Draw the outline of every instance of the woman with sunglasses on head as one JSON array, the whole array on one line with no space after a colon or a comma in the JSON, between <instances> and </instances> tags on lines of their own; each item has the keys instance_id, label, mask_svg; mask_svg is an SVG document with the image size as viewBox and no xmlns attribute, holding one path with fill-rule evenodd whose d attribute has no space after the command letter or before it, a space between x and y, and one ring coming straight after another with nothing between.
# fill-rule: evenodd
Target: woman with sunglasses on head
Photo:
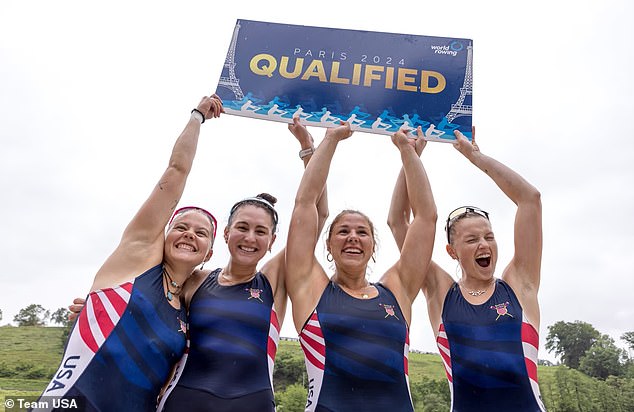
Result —
<instances>
[{"instance_id":1,"label":"woman with sunglasses on head","mask_svg":"<svg viewBox=\"0 0 634 412\"><path fill-rule=\"evenodd\" d=\"M89 411L108 410L152 410L155 406L156 398L185 349L187 320L185 310L178 296L182 286L198 265L210 259L216 227L213 217L202 208L194 207L183 208L172 215L181 197L194 160L201 126L205 119L216 118L223 112L222 101L214 95L202 98L174 145L167 168L147 199L127 226L117 247L97 272L85 305L69 337L60 367L41 396L47 397L74 398L81 410Z\"/></svg>"},{"instance_id":2,"label":"woman with sunglasses on head","mask_svg":"<svg viewBox=\"0 0 634 412\"><path fill-rule=\"evenodd\" d=\"M285 250L280 251L259 269L258 265L275 241L279 217L274 207L276 199L265 193L238 201L231 209L224 235L230 254L229 262L223 267L212 271L198 271L186 284L183 292L185 301L189 309L189 351L159 404L159 410L178 411L185 409L191 412L202 411L275 411L272 375L281 326L285 316L287 299L285 284ZM300 158L307 164L313 152L313 138L296 116L288 128L301 144ZM328 215L326 192L324 186L314 201L319 233Z\"/></svg>"},{"instance_id":3,"label":"woman with sunglasses on head","mask_svg":"<svg viewBox=\"0 0 634 412\"><path fill-rule=\"evenodd\" d=\"M291 302L294 324L299 334L308 373L307 411L413 411L407 375L408 335L412 304L421 286L421 280L431 259L436 221L436 210L426 174L414 147L417 141L408 138L404 132L396 132L391 139L399 151L407 181L407 189L414 213L411 230L406 234L400 258L375 284L367 281L368 261L373 258L376 244L373 223L359 211L345 210L335 217L328 231L326 243L329 261L333 262L335 270L331 278L313 255L319 232L318 215L315 203L325 186L332 158L338 143L353 134L348 123L328 129L322 142L305 170L296 198L288 236L286 259L287 270L286 285Z\"/></svg>"},{"instance_id":4,"label":"woman with sunglasses on head","mask_svg":"<svg viewBox=\"0 0 634 412\"><path fill-rule=\"evenodd\" d=\"M488 213L476 207L468 206L458 208L451 212L446 222L447 253L460 264L462 278L457 282L444 270L432 261L425 276L422 290L426 298L429 317L445 367L451 391L453 411L544 411L537 380L537 355L540 314L537 296L539 286L542 248L542 211L539 191L514 171L480 151L475 141L475 128L472 143L461 133L456 130L454 147L473 164L488 175L517 206L514 234L514 255L499 279L494 277L498 255L498 250ZM403 247L405 236L414 229L409 223L409 192L405 190L407 179L400 175L395 186L388 223L399 247Z\"/></svg>"}]
</instances>

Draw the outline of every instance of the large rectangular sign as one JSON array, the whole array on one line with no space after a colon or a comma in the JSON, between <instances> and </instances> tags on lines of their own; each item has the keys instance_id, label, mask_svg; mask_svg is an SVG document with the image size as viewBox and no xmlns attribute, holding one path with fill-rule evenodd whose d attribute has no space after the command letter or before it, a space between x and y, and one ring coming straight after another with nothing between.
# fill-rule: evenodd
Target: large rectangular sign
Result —
<instances>
[{"instance_id":1,"label":"large rectangular sign","mask_svg":"<svg viewBox=\"0 0 634 412\"><path fill-rule=\"evenodd\" d=\"M304 124L311 126L332 127L342 120L351 122L353 130L384 134L391 134L403 127L409 129L422 126L428 140L454 141L453 130L458 129L470 138L472 106L472 41L468 39L422 36L280 24L238 19L216 92L223 99L225 111L230 114L254 118L291 123L294 115L300 116Z\"/></svg>"}]
</instances>

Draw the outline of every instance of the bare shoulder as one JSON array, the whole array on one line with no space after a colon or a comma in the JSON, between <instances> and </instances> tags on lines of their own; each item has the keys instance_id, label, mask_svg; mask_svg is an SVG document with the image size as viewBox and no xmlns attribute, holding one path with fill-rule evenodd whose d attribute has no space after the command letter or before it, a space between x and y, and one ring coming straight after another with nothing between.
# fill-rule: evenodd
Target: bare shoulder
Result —
<instances>
[{"instance_id":1,"label":"bare shoulder","mask_svg":"<svg viewBox=\"0 0 634 412\"><path fill-rule=\"evenodd\" d=\"M210 274L213 270L195 270L192 274L187 280L183 286L183 297L188 307L193 296L204 281Z\"/></svg>"}]
</instances>

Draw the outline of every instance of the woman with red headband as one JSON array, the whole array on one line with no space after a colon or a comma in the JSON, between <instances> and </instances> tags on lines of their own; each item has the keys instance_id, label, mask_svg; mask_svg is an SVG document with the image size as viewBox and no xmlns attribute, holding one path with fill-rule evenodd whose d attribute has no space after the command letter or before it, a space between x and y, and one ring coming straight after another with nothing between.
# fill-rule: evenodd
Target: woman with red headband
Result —
<instances>
[{"instance_id":1,"label":"woman with red headband","mask_svg":"<svg viewBox=\"0 0 634 412\"><path fill-rule=\"evenodd\" d=\"M197 270L175 294L179 294L188 310L188 349L174 370L173 376L160 396L158 410L179 411L186 405L189 411L255 410L264 412L275 410L272 380L273 366L281 327L286 310L285 268L284 249L257 270L257 266L275 242L278 216L274 206L277 199L269 194L263 193L256 196L240 200L231 208L227 225L223 233L230 252L229 262L222 268L210 271ZM297 117L288 128L301 145L299 156L306 166L314 150L312 136ZM322 228L328 213L325 189L317 201L320 228ZM83 307L83 299L77 299L70 308L73 313L79 313Z\"/></svg>"},{"instance_id":2,"label":"woman with red headband","mask_svg":"<svg viewBox=\"0 0 634 412\"><path fill-rule=\"evenodd\" d=\"M258 269L258 265L272 246L276 238L278 216L274 206L277 198L264 193L257 196L240 200L231 209L223 234L230 253L230 259L224 267L211 271L197 271L185 285L183 296L189 310L189 349L159 404L159 411L182 411L185 404L188 411L275 411L272 376L280 329L285 315L287 299L285 284L285 250L279 252ZM297 117L288 128L301 145L300 157L307 165L313 151L313 139ZM328 213L325 189L316 201L319 218L318 227L322 228Z\"/></svg>"},{"instance_id":3,"label":"woman with red headband","mask_svg":"<svg viewBox=\"0 0 634 412\"><path fill-rule=\"evenodd\" d=\"M222 102L218 96L202 97L202 101L192 111L186 126L174 145L168 166L147 199L125 229L119 244L97 272L85 305L70 335L61 364L42 396L74 399L80 410L126 410L145 411L154 409L159 392L169 377L173 367L185 351L186 341L186 311L179 297L183 285L196 268L211 257L216 225L214 217L202 208L192 207L179 209L170 219L181 197L195 156L201 125L207 119L218 117L223 111Z\"/></svg>"},{"instance_id":4,"label":"woman with red headband","mask_svg":"<svg viewBox=\"0 0 634 412\"><path fill-rule=\"evenodd\" d=\"M472 206L459 207L450 213L446 222L447 253L460 264L462 278L457 282L444 270L432 261L424 280L422 290L426 298L429 317L445 367L452 394L452 411L544 411L537 381L537 352L540 315L537 294L539 286L542 248L542 211L539 191L514 171L480 151L475 141L475 128L472 143L461 132L455 132L457 141L453 146L473 164L488 175L494 182L517 206L515 221L515 248L514 255L499 279L494 277L498 254L498 248L487 212ZM415 228L409 226L409 201L405 178L401 173L395 187L388 222L399 247L403 246L404 235Z\"/></svg>"}]
</instances>

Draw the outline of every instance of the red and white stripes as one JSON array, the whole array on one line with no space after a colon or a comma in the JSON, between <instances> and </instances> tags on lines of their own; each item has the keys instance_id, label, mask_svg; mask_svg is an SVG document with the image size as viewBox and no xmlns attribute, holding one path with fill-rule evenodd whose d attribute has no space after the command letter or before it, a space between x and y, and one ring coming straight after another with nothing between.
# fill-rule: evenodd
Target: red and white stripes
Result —
<instances>
[{"instance_id":1,"label":"red and white stripes","mask_svg":"<svg viewBox=\"0 0 634 412\"><path fill-rule=\"evenodd\" d=\"M525 364L531 387L534 395L541 409L545 412L545 407L541 399L538 383L537 369L538 357L539 335L535 328L528 322L523 313L522 314L521 337Z\"/></svg>"},{"instance_id":2,"label":"red and white stripes","mask_svg":"<svg viewBox=\"0 0 634 412\"><path fill-rule=\"evenodd\" d=\"M279 321L274 306L271 311L270 320L270 324L268 337L267 344L267 353L268 365L269 377L271 384L271 388L273 388L273 376L274 364L279 341L280 327Z\"/></svg>"},{"instance_id":3,"label":"red and white stripes","mask_svg":"<svg viewBox=\"0 0 634 412\"><path fill-rule=\"evenodd\" d=\"M325 342L322 329L318 319L317 313L315 310L300 333L300 343L304 353L309 383L308 397L305 411L308 412L314 411L317 405L322 384L325 365Z\"/></svg>"},{"instance_id":4,"label":"red and white stripes","mask_svg":"<svg viewBox=\"0 0 634 412\"><path fill-rule=\"evenodd\" d=\"M108 288L95 291L90 293L84 308L81 313L78 320L79 332L84 343L95 354L99 348L112 331L126 309L132 290L133 282L128 282L113 288Z\"/></svg>"}]
</instances>

